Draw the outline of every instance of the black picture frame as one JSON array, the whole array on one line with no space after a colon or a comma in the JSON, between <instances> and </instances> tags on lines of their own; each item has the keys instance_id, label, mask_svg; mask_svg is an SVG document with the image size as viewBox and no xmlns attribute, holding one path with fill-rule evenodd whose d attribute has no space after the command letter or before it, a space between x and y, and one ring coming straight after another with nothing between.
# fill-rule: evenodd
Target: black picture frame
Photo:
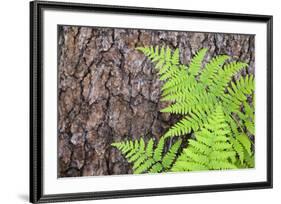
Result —
<instances>
[{"instance_id":1,"label":"black picture frame","mask_svg":"<svg viewBox=\"0 0 281 204\"><path fill-rule=\"evenodd\" d=\"M273 120L273 54L273 16L267 15L259 15L198 11L176 10L151 8L115 6L72 3L35 1L30 3L30 202L35 203L71 201L99 199L147 196L194 193L225 191L258 189L273 188ZM170 16L186 18L185 17L193 18L192 17L209 19L245 21L256 22L263 22L267 24L267 152L267 180L264 182L257 182L230 184L178 187L130 190L82 193L44 195L43 192L43 134L43 82L44 78L43 73L43 57L42 53L43 43L42 44L43 37L42 28L44 21L42 13L45 9L60 10L67 10L85 12L91 12L96 11L110 13L135 14L148 15Z\"/></svg>"}]
</instances>

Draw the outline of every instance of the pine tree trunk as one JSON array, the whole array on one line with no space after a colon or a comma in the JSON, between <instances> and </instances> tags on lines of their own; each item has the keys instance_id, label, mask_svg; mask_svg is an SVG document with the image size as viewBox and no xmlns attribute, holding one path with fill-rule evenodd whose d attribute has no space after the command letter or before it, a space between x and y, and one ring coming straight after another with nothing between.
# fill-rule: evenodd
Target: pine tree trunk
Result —
<instances>
[{"instance_id":1,"label":"pine tree trunk","mask_svg":"<svg viewBox=\"0 0 281 204\"><path fill-rule=\"evenodd\" d=\"M180 48L180 62L187 65L192 57L200 48L205 47L209 48L206 60L218 54L227 54L233 56L233 60L240 60L249 63L248 73L254 73L254 35L249 35L205 33L187 32L174 32L146 30L99 28L67 26L59 26L58 68L58 143L59 177L123 174L132 173L131 167L116 149L109 146L113 142L129 139L137 139L142 136L147 140L153 137L157 140L166 132L169 127L180 118L175 115L160 113L160 109L169 104L160 101L160 93L161 83L158 78L153 64L141 53L134 49L139 46L157 46L166 45L173 49Z\"/></svg>"}]
</instances>

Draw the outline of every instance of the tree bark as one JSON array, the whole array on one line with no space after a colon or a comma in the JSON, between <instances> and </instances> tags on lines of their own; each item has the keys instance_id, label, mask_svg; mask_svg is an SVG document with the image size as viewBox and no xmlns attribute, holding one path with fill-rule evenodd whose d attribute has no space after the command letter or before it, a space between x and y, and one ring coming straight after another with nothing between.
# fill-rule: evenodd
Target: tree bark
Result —
<instances>
[{"instance_id":1,"label":"tree bark","mask_svg":"<svg viewBox=\"0 0 281 204\"><path fill-rule=\"evenodd\" d=\"M166 31L85 27L71 26L59 26L58 65L58 173L59 177L65 177L122 174L128 174L132 173L131 167L122 156L119 151L111 147L111 143L128 139L138 139L143 136L146 141L151 138L158 140L180 117L160 112L160 110L169 104L160 101L160 89L162 84L159 80L153 65L144 55L134 48L141 46L168 46L173 49L180 48L180 60L182 64L188 64L191 58L200 48L205 47L209 48L205 62L219 54L227 54L233 56L233 59L246 62L250 65L245 72L240 74L254 73L254 63L255 59L253 35Z\"/></svg>"}]
</instances>

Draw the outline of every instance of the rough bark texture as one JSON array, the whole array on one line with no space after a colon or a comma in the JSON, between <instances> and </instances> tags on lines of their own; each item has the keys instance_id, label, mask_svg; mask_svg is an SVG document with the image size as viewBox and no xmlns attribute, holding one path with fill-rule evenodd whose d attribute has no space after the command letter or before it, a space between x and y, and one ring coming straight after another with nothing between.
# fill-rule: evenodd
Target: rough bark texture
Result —
<instances>
[{"instance_id":1,"label":"rough bark texture","mask_svg":"<svg viewBox=\"0 0 281 204\"><path fill-rule=\"evenodd\" d=\"M89 176L96 175L127 174L132 172L131 167L116 149L109 146L113 142L129 139L137 139L142 136L146 139L153 137L157 140L173 124L178 120L178 116L160 113L159 110L167 105L160 101L160 91L161 83L158 79L152 63L141 53L134 49L139 46L168 45L173 49L177 47L180 49L180 62L187 65L191 58L200 48L205 47L209 48L206 60L218 54L227 54L233 56L233 59L246 62L250 65L247 72L253 73L255 56L254 51L254 36L250 35L185 32L175 32L148 30L103 28L68 26L59 26L58 65L58 162L59 166L58 173L59 177Z\"/></svg>"}]
</instances>

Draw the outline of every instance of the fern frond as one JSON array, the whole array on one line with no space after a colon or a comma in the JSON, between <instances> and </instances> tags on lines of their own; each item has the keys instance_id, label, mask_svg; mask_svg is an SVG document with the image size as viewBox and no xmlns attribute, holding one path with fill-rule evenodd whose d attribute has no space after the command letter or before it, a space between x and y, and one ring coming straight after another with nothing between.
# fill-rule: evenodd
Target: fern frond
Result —
<instances>
[{"instance_id":1,"label":"fern frond","mask_svg":"<svg viewBox=\"0 0 281 204\"><path fill-rule=\"evenodd\" d=\"M128 160L128 162L133 162L137 160L141 155L145 153L145 144L143 139L141 138L139 143L138 150L136 153L137 154L132 155ZM126 151L123 150L125 149L121 149L121 150L123 154L127 154L131 149L132 151L131 146L127 145L125 147ZM128 141L127 142L128 144Z\"/></svg>"},{"instance_id":2,"label":"fern frond","mask_svg":"<svg viewBox=\"0 0 281 204\"><path fill-rule=\"evenodd\" d=\"M162 101L170 101L173 103L160 111L165 112L183 115L183 118L171 127L164 136L164 138L169 137L185 135L195 132L196 142L190 141L189 147L203 154L210 150L204 146L212 144L212 151L227 151L232 149L232 153L222 155L229 155L228 160L232 162L230 166L223 162L213 162L220 169L232 168L233 161L239 158L237 165L245 166L251 162L246 163L246 155L253 155L250 138L249 140L249 135L254 135L255 131L254 123L255 119L254 103L254 75L248 75L241 77L237 80L233 80L233 76L248 66L246 63L238 62L227 62L230 57L226 55L220 55L213 58L202 68L203 61L208 49L202 49L197 52L188 65L183 65L179 63L179 51L177 48L174 52L168 47L157 48L149 47L144 48L137 48L141 51L154 63L160 78L164 83L162 87ZM202 169L206 168L206 165L197 164L190 160L187 161L195 168ZM214 115L214 111L218 106L222 108L221 115ZM214 141L205 135L214 135L218 140ZM157 157L157 162L162 159L161 155L163 147ZM159 165L156 166L152 165L159 172ZM232 137L225 137L225 135L232 135ZM123 147L125 152L128 148ZM215 120L217 123L210 123ZM235 156L232 155L235 151Z\"/></svg>"},{"instance_id":3,"label":"fern frond","mask_svg":"<svg viewBox=\"0 0 281 204\"><path fill-rule=\"evenodd\" d=\"M206 114L209 114L214 108L217 104L217 100L216 100L215 96L209 93L205 92L203 87L199 85L197 87L192 90L192 92L187 91L183 92L174 93L164 97L165 100L175 101L175 103L161 110L161 112L165 112L184 115L190 115L194 114L198 116L202 119L204 119Z\"/></svg>"},{"instance_id":4,"label":"fern frond","mask_svg":"<svg viewBox=\"0 0 281 204\"><path fill-rule=\"evenodd\" d=\"M162 162L163 166L165 169L169 169L172 163L173 163L177 153L180 147L182 141L180 140L177 141L177 142L173 144L171 148L170 148L168 152L163 158Z\"/></svg>"},{"instance_id":5,"label":"fern frond","mask_svg":"<svg viewBox=\"0 0 281 204\"><path fill-rule=\"evenodd\" d=\"M210 92L214 93L216 96L220 96L223 95L226 88L232 76L244 68L248 66L246 63L238 62L231 62L231 63L224 65L223 69L219 69L217 73L214 77L213 79L213 83L209 85L210 89Z\"/></svg>"},{"instance_id":6,"label":"fern frond","mask_svg":"<svg viewBox=\"0 0 281 204\"><path fill-rule=\"evenodd\" d=\"M236 165L231 163L227 161L223 161L214 160L210 161L209 168L214 169L220 170L233 169L237 169L237 166Z\"/></svg>"},{"instance_id":7,"label":"fern frond","mask_svg":"<svg viewBox=\"0 0 281 204\"><path fill-rule=\"evenodd\" d=\"M173 87L182 87L179 85L184 85L185 83L189 83L186 86L186 88L193 87L193 83L196 83L196 80L192 80L195 78L190 76L187 73L187 67L182 65L180 65L177 72L174 74L172 78L171 78L167 81L165 83L162 87L162 90L167 92L169 90L174 90ZM160 71L159 73L161 74Z\"/></svg>"},{"instance_id":8,"label":"fern frond","mask_svg":"<svg viewBox=\"0 0 281 204\"><path fill-rule=\"evenodd\" d=\"M204 69L203 70L201 75L200 76L200 82L201 82L206 85L206 87L210 86L214 80L215 77L219 69L221 69L222 66L227 59L229 59L229 56L225 55L221 55L214 57L210 62L206 64Z\"/></svg>"},{"instance_id":9,"label":"fern frond","mask_svg":"<svg viewBox=\"0 0 281 204\"><path fill-rule=\"evenodd\" d=\"M206 48L204 48L202 49L196 53L194 57L192 58L190 63L189 66L188 73L193 76L194 76L198 75L204 58L208 49Z\"/></svg>"},{"instance_id":10,"label":"fern frond","mask_svg":"<svg viewBox=\"0 0 281 204\"><path fill-rule=\"evenodd\" d=\"M169 64L166 64L167 67L165 71L160 77L159 79L163 81L167 81L165 80L170 79L172 78L178 74L180 70L179 70L178 66ZM160 71L159 73L161 73Z\"/></svg>"},{"instance_id":11,"label":"fern frond","mask_svg":"<svg viewBox=\"0 0 281 204\"><path fill-rule=\"evenodd\" d=\"M135 142L131 141L130 142L130 146L128 146L130 150L130 152L124 151L123 152L123 154L126 154L126 157L127 159L132 157L132 156L136 154L139 149L139 142L136 140ZM118 148L118 146L116 146L118 149L122 151L122 149ZM120 143L123 144L125 143Z\"/></svg>"},{"instance_id":12,"label":"fern frond","mask_svg":"<svg viewBox=\"0 0 281 204\"><path fill-rule=\"evenodd\" d=\"M152 157L153 153L153 147L154 143L152 139L150 139L147 145L146 150L146 154L148 157Z\"/></svg>"},{"instance_id":13,"label":"fern frond","mask_svg":"<svg viewBox=\"0 0 281 204\"><path fill-rule=\"evenodd\" d=\"M154 49L151 45L151 47L139 47L136 49L144 53L151 61L155 63L155 67L159 72L160 76L160 80L166 80L170 78L171 78L178 73L180 69L178 68L179 62L179 50L177 49L172 53L171 49L168 47L162 47L160 51L158 47Z\"/></svg>"},{"instance_id":14,"label":"fern frond","mask_svg":"<svg viewBox=\"0 0 281 204\"><path fill-rule=\"evenodd\" d=\"M183 151L181 155L175 163L171 170L174 171L190 171L211 169L232 169L237 168L235 164L236 160L235 158L236 154L230 142L230 131L228 131L230 128L226 122L222 107L218 106L214 112L210 115L206 124L204 124L202 130L195 133L195 139L190 139L189 144Z\"/></svg>"},{"instance_id":15,"label":"fern frond","mask_svg":"<svg viewBox=\"0 0 281 204\"><path fill-rule=\"evenodd\" d=\"M236 80L236 84L232 82L231 83L231 87L227 87L227 89L229 93L229 99L232 100L243 102L245 102L247 99L247 95L251 95L253 93L254 89L254 82L253 75L247 75L245 78L241 77L237 82ZM227 94L226 96L228 96Z\"/></svg>"},{"instance_id":16,"label":"fern frond","mask_svg":"<svg viewBox=\"0 0 281 204\"><path fill-rule=\"evenodd\" d=\"M185 135L189 133L193 130L196 131L199 129L199 125L203 123L203 119L198 125L198 120L200 119L196 118L196 119L192 117L186 116L174 125L166 132L164 136L165 138L169 137Z\"/></svg>"},{"instance_id":17,"label":"fern frond","mask_svg":"<svg viewBox=\"0 0 281 204\"><path fill-rule=\"evenodd\" d=\"M138 174L143 173L149 170L151 167L155 162L152 158L148 158L143 164L139 166L134 170L134 174Z\"/></svg>"},{"instance_id":18,"label":"fern frond","mask_svg":"<svg viewBox=\"0 0 281 204\"><path fill-rule=\"evenodd\" d=\"M251 148L251 144L250 140L247 135L243 134L241 134L236 137L236 138L241 144L245 149L250 156L252 153Z\"/></svg>"},{"instance_id":19,"label":"fern frond","mask_svg":"<svg viewBox=\"0 0 281 204\"><path fill-rule=\"evenodd\" d=\"M178 94L184 93L188 94L197 91L193 89L197 89L198 91L199 86L200 86L194 78L183 73L179 73L178 76L176 76L165 83L162 88L163 94L162 93L163 98L161 100L165 101L169 100L174 101L179 101Z\"/></svg>"},{"instance_id":20,"label":"fern frond","mask_svg":"<svg viewBox=\"0 0 281 204\"><path fill-rule=\"evenodd\" d=\"M254 119L250 119L252 120L246 120L245 122L245 126L248 131L253 135L255 134L255 128Z\"/></svg>"},{"instance_id":21,"label":"fern frond","mask_svg":"<svg viewBox=\"0 0 281 204\"><path fill-rule=\"evenodd\" d=\"M149 173L158 173L162 171L163 170L163 166L159 163L158 162L154 164L149 171Z\"/></svg>"},{"instance_id":22,"label":"fern frond","mask_svg":"<svg viewBox=\"0 0 281 204\"><path fill-rule=\"evenodd\" d=\"M207 140L204 141L203 137L200 138L199 136L199 139L197 135L197 141L195 140L189 140L189 146L194 148L194 149L202 154L207 155L211 152L211 148L208 148L210 147L205 144L210 144L210 142L211 141ZM199 141L201 142L198 142Z\"/></svg>"},{"instance_id":23,"label":"fern frond","mask_svg":"<svg viewBox=\"0 0 281 204\"><path fill-rule=\"evenodd\" d=\"M175 49L175 51L174 51L171 59L171 63L174 65L178 65L180 60L179 55L179 49Z\"/></svg>"},{"instance_id":24,"label":"fern frond","mask_svg":"<svg viewBox=\"0 0 281 204\"><path fill-rule=\"evenodd\" d=\"M254 168L255 164L255 156L253 153L252 155L246 154L245 156L245 160L246 166L245 164L244 168Z\"/></svg>"},{"instance_id":25,"label":"fern frond","mask_svg":"<svg viewBox=\"0 0 281 204\"><path fill-rule=\"evenodd\" d=\"M162 154L164 146L164 137L161 137L156 148L154 152L153 159L156 161L160 161L162 158Z\"/></svg>"},{"instance_id":26,"label":"fern frond","mask_svg":"<svg viewBox=\"0 0 281 204\"><path fill-rule=\"evenodd\" d=\"M254 122L255 116L255 114L254 111L255 113L254 108L254 103L253 101L253 105L249 105L249 102L248 104L245 100L243 103L244 109L245 114L248 115Z\"/></svg>"},{"instance_id":27,"label":"fern frond","mask_svg":"<svg viewBox=\"0 0 281 204\"><path fill-rule=\"evenodd\" d=\"M235 138L231 138L230 140L232 145L233 145L233 148L238 155L241 163L243 164L245 156L243 147L240 142L238 142Z\"/></svg>"},{"instance_id":28,"label":"fern frond","mask_svg":"<svg viewBox=\"0 0 281 204\"><path fill-rule=\"evenodd\" d=\"M133 164L132 168L134 173L136 174L148 172L152 173L156 173L169 170L176 157L179 150L181 144L181 140L177 140L172 146L167 153L163 154L163 150L165 141L163 136L159 141L154 149L154 143L151 138L146 145L143 139L132 141L126 141L118 143L114 143L111 145L115 147L127 158L128 162Z\"/></svg>"},{"instance_id":29,"label":"fern frond","mask_svg":"<svg viewBox=\"0 0 281 204\"><path fill-rule=\"evenodd\" d=\"M174 172L191 171L199 171L208 170L208 167L205 166L201 164L198 164L198 163L186 160L177 160L177 161L173 167L172 166L172 171Z\"/></svg>"}]
</instances>

